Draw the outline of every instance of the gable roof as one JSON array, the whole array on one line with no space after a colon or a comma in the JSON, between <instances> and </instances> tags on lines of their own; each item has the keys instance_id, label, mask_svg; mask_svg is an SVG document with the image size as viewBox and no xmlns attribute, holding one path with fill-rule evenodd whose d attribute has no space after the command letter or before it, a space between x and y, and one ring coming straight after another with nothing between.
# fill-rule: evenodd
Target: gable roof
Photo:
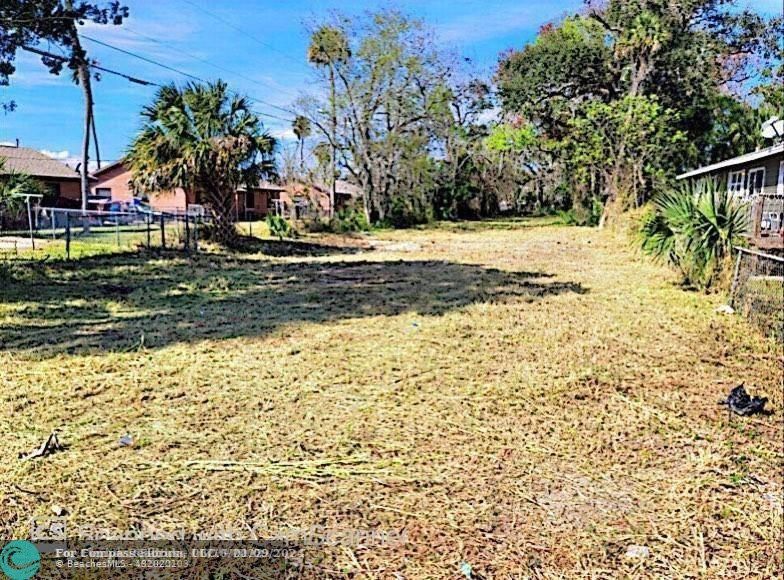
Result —
<instances>
[{"instance_id":1,"label":"gable roof","mask_svg":"<svg viewBox=\"0 0 784 580\"><path fill-rule=\"evenodd\" d=\"M92 175L97 177L108 171L112 170L119 166L123 166L125 162L124 157L112 163L110 163L92 172Z\"/></svg>"},{"instance_id":2,"label":"gable roof","mask_svg":"<svg viewBox=\"0 0 784 580\"><path fill-rule=\"evenodd\" d=\"M79 174L73 169L63 163L44 154L32 148L11 146L0 146L0 158L4 159L4 171L22 172L38 178L59 179L80 179Z\"/></svg>"},{"instance_id":3,"label":"gable roof","mask_svg":"<svg viewBox=\"0 0 784 580\"><path fill-rule=\"evenodd\" d=\"M360 187L344 180L338 179L335 184L336 193L353 197L359 197L362 195L362 191ZM314 182L313 186L317 189L324 192L330 192L330 185L322 182Z\"/></svg>"},{"instance_id":4,"label":"gable roof","mask_svg":"<svg viewBox=\"0 0 784 580\"><path fill-rule=\"evenodd\" d=\"M741 165L772 156L777 154L784 153L784 142L764 149L759 150L703 167L679 175L675 178L679 180L701 175L725 168Z\"/></svg>"}]
</instances>

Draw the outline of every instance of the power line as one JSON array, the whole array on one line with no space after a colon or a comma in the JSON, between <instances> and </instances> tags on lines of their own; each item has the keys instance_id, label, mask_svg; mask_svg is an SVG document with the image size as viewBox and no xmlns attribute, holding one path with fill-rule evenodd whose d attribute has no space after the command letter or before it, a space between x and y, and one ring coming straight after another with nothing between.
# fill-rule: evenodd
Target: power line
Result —
<instances>
[{"instance_id":1,"label":"power line","mask_svg":"<svg viewBox=\"0 0 784 580\"><path fill-rule=\"evenodd\" d=\"M300 66L307 68L302 62L301 60L294 58L270 44L260 39L256 36L248 32L222 17L214 13L203 8L190 0L180 0L189 5L238 32L265 47L281 55Z\"/></svg>"},{"instance_id":2,"label":"power line","mask_svg":"<svg viewBox=\"0 0 784 580\"><path fill-rule=\"evenodd\" d=\"M131 82L145 86L156 86L160 87L161 85L153 82L128 75L124 73L103 67L93 63L89 63L90 68L96 69L106 73L112 74L126 79ZM32 47L22 46L21 48L25 51L61 61L62 62L66 62L70 60L69 58Z\"/></svg>"},{"instance_id":3,"label":"power line","mask_svg":"<svg viewBox=\"0 0 784 580\"><path fill-rule=\"evenodd\" d=\"M187 52L167 42L155 38L131 29L124 25L122 30L126 30L140 37L156 43L160 45L165 46L185 56L203 63L247 81L275 91L287 92L294 94L290 89L282 89L252 78L236 71L232 70L203 58Z\"/></svg>"},{"instance_id":4,"label":"power line","mask_svg":"<svg viewBox=\"0 0 784 580\"><path fill-rule=\"evenodd\" d=\"M80 36L92 42L136 58L146 62L152 64L203 83L208 82L199 77L153 60L133 52L112 45L91 37L82 33Z\"/></svg>"},{"instance_id":5,"label":"power line","mask_svg":"<svg viewBox=\"0 0 784 580\"><path fill-rule=\"evenodd\" d=\"M187 77L202 83L207 83L207 81L199 77L186 72L164 64L136 53L93 38L82 33L82 37L98 44L154 65ZM245 95L247 99L292 115L297 115L297 113L288 109L260 99ZM290 123L294 120L285 118L265 112L257 111L260 115L284 121ZM239 94L233 91L229 91L236 95ZM161 86L155 83L150 83L159 86Z\"/></svg>"}]
</instances>

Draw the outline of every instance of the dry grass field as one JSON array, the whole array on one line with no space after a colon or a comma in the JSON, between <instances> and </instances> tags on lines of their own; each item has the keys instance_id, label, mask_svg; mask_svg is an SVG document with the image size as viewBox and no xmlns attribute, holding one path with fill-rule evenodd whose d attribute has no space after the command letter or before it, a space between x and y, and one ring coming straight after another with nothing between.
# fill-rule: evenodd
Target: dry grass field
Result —
<instances>
[{"instance_id":1,"label":"dry grass field","mask_svg":"<svg viewBox=\"0 0 784 580\"><path fill-rule=\"evenodd\" d=\"M290 575L367 578L774 577L783 573L782 448L782 348L735 317L714 312L723 299L682 290L668 271L638 257L612 233L533 221L450 226L346 238L323 236L292 244L267 242L244 254L146 257L124 255L14 269L14 280L4 279L0 303L0 434L5 452L0 471L0 530L4 537L26 537L31 517L51 515L53 505L64 508L68 524L97 523L113 528L204 529L238 523L275 534L288 529L380 530L398 534L398 541L348 542L301 551ZM770 397L771 416L730 419L717 401L739 382ZM39 446L54 429L66 449L28 462L16 458ZM628 547L646 546L648 556L627 557ZM127 432L133 444L117 444Z\"/></svg>"}]
</instances>

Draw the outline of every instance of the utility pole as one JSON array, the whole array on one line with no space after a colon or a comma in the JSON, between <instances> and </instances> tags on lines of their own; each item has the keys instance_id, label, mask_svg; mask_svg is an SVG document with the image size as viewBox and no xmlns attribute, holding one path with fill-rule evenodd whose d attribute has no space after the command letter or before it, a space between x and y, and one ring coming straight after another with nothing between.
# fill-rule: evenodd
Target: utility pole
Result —
<instances>
[{"instance_id":1,"label":"utility pole","mask_svg":"<svg viewBox=\"0 0 784 580\"><path fill-rule=\"evenodd\" d=\"M83 215L86 214L89 191L89 154L91 130L93 130L93 98L92 94L89 63L79 38L75 20L72 20L70 33L72 44L72 53L71 66L75 66L76 77L83 90L85 103L84 133L82 145L80 173L81 183L81 207ZM73 0L65 0L64 5L67 12L73 13Z\"/></svg>"}]
</instances>

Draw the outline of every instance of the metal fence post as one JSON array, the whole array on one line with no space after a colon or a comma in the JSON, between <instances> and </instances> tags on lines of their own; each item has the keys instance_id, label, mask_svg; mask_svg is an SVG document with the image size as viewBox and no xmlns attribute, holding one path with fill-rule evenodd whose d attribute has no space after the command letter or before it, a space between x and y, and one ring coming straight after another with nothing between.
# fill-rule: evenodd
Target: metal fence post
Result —
<instances>
[{"instance_id":1,"label":"metal fence post","mask_svg":"<svg viewBox=\"0 0 784 580\"><path fill-rule=\"evenodd\" d=\"M738 282L740 267L742 256L742 251L738 248L736 248L737 256L735 264L729 299L729 306L734 308L734 305Z\"/></svg>"},{"instance_id":2,"label":"metal fence post","mask_svg":"<svg viewBox=\"0 0 784 580\"><path fill-rule=\"evenodd\" d=\"M166 248L165 227L165 221L163 212L161 212L160 219L161 238L162 248L164 249Z\"/></svg>"},{"instance_id":3,"label":"metal fence post","mask_svg":"<svg viewBox=\"0 0 784 580\"><path fill-rule=\"evenodd\" d=\"M28 194L26 197L26 204L28 220L31 247L34 252L35 249L35 242L33 233L33 229L32 216L30 202L30 197Z\"/></svg>"},{"instance_id":4,"label":"metal fence post","mask_svg":"<svg viewBox=\"0 0 784 580\"><path fill-rule=\"evenodd\" d=\"M66 229L65 233L66 239L66 260L70 260L71 231L70 222L70 213L66 211L65 229Z\"/></svg>"},{"instance_id":5,"label":"metal fence post","mask_svg":"<svg viewBox=\"0 0 784 580\"><path fill-rule=\"evenodd\" d=\"M147 250L150 251L151 249L151 217L148 213L145 220L146 221L147 245Z\"/></svg>"},{"instance_id":6,"label":"metal fence post","mask_svg":"<svg viewBox=\"0 0 784 580\"><path fill-rule=\"evenodd\" d=\"M189 253L190 245L190 236L189 217L187 213L184 215L185 221L185 251Z\"/></svg>"},{"instance_id":7,"label":"metal fence post","mask_svg":"<svg viewBox=\"0 0 784 580\"><path fill-rule=\"evenodd\" d=\"M198 218L196 215L194 218L194 252L198 252Z\"/></svg>"}]
</instances>

